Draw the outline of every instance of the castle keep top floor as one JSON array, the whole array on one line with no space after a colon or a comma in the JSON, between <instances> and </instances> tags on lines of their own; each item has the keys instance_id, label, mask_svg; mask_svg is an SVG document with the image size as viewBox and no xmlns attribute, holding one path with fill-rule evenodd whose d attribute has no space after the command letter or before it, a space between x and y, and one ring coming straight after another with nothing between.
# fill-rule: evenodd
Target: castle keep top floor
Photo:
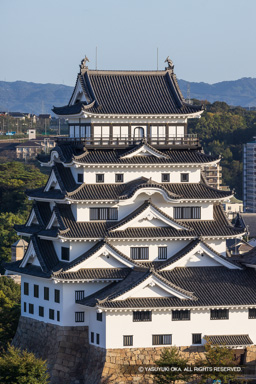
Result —
<instances>
[{"instance_id":1,"label":"castle keep top floor","mask_svg":"<svg viewBox=\"0 0 256 384\"><path fill-rule=\"evenodd\" d=\"M59 116L69 119L69 138L63 138L58 140L65 141L83 142L86 147L104 147L108 146L113 147L119 146L126 147L137 145L143 140L154 146L164 148L198 148L199 144L197 138L187 134L187 119L199 117L203 111L201 106L195 106L186 103L181 93L173 68L172 62L169 60L167 68L163 71L108 71L88 70L86 59L82 61L74 90L68 105L61 107L54 107L53 112Z\"/></svg>"}]
</instances>

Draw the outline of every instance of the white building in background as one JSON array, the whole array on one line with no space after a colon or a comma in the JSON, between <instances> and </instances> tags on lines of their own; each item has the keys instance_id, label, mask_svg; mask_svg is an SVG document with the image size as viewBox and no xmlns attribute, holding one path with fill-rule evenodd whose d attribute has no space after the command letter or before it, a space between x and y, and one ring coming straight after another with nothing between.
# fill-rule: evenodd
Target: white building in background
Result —
<instances>
[{"instance_id":1,"label":"white building in background","mask_svg":"<svg viewBox=\"0 0 256 384\"><path fill-rule=\"evenodd\" d=\"M255 140L244 145L243 156L243 194L244 208L244 212L252 213L256 213L256 137Z\"/></svg>"},{"instance_id":2,"label":"white building in background","mask_svg":"<svg viewBox=\"0 0 256 384\"><path fill-rule=\"evenodd\" d=\"M40 160L43 166L53 167L45 187L27 192L34 205L26 224L15 228L19 234L31 238L24 259L7 265L7 271L22 275L22 316L61 326L89 326L90 344L104 348L133 348L166 345L188 346L203 344L205 336L214 336L214 340L235 346L245 346L256 342L256 282L255 265L245 266L234 262L226 256L226 239L242 238L245 229L232 228L223 210L222 203L231 197L231 192L211 188L201 177L201 166L217 165L221 159L203 153L198 138L187 134L187 119L201 116L202 108L184 103L170 60L165 71L94 71L87 68L85 59L81 64L75 87L68 106L53 109L59 117L69 119L70 138L61 138L48 157Z\"/></svg>"}]
</instances>

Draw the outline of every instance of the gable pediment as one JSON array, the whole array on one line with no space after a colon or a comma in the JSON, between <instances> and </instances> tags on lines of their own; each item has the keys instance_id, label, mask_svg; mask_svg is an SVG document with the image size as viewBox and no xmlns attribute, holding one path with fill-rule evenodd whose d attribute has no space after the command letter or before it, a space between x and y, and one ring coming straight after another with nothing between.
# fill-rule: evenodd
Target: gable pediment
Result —
<instances>
[{"instance_id":1,"label":"gable pediment","mask_svg":"<svg viewBox=\"0 0 256 384\"><path fill-rule=\"evenodd\" d=\"M53 210L51 218L46 228L47 229L51 229L53 227L60 227L58 219L56 214L54 210Z\"/></svg>"},{"instance_id":2,"label":"gable pediment","mask_svg":"<svg viewBox=\"0 0 256 384\"><path fill-rule=\"evenodd\" d=\"M34 224L35 225L39 225L39 222L36 215L34 207L31 211L30 215L27 221L26 226L30 226Z\"/></svg>"},{"instance_id":3,"label":"gable pediment","mask_svg":"<svg viewBox=\"0 0 256 384\"><path fill-rule=\"evenodd\" d=\"M44 191L47 192L53 189L56 190L61 190L60 186L55 173L53 169L49 178L45 187Z\"/></svg>"},{"instance_id":4,"label":"gable pediment","mask_svg":"<svg viewBox=\"0 0 256 384\"><path fill-rule=\"evenodd\" d=\"M126 159L139 156L153 156L157 158L167 158L167 156L162 153L154 148L150 146L145 143L136 149L137 150L130 151L119 158Z\"/></svg>"},{"instance_id":5,"label":"gable pediment","mask_svg":"<svg viewBox=\"0 0 256 384\"><path fill-rule=\"evenodd\" d=\"M32 242L32 240L29 245L22 261L20 265L21 268L25 268L26 266L31 264L37 266L41 266L35 251L34 246Z\"/></svg>"},{"instance_id":6,"label":"gable pediment","mask_svg":"<svg viewBox=\"0 0 256 384\"><path fill-rule=\"evenodd\" d=\"M70 100L69 105L73 105L80 102L85 102L87 105L90 101L90 98L88 94L85 91L81 84L81 80L82 79L78 78L76 83L75 88L72 95Z\"/></svg>"}]
</instances>

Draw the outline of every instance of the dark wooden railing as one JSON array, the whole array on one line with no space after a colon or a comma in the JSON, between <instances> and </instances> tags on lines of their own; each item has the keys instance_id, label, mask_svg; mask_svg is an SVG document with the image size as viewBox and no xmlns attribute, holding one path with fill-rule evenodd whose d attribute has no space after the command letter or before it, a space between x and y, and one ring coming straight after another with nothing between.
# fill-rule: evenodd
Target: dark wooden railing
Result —
<instances>
[{"instance_id":1,"label":"dark wooden railing","mask_svg":"<svg viewBox=\"0 0 256 384\"><path fill-rule=\"evenodd\" d=\"M199 141L196 135L189 135L189 134L182 137L162 137L164 138L158 137L136 138L120 137L116 138L104 137L92 137L88 138L82 137L76 137L72 138L68 137L56 137L56 141L61 143L66 142L71 142L76 145L82 145L89 148L92 147L104 147L102 148L111 147L129 147L140 144L142 142L147 143L155 147L168 148L172 148L176 147L183 148L196 148L200 147Z\"/></svg>"}]
</instances>

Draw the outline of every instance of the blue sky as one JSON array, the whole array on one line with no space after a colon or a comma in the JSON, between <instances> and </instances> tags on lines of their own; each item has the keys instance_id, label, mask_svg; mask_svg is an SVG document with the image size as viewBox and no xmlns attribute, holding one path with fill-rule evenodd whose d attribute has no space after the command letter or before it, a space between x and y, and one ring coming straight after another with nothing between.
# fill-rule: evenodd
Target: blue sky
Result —
<instances>
[{"instance_id":1,"label":"blue sky","mask_svg":"<svg viewBox=\"0 0 256 384\"><path fill-rule=\"evenodd\" d=\"M255 45L256 25L255 21L256 9L256 0L125 0L11 0L0 0L1 21L0 26L1 51L0 68L0 80L11 81L19 80L43 83L74 84L81 60L86 54L90 60L89 68L95 69L96 45L98 50L98 69L128 69L148 70L157 68L157 46L159 50L159 69L164 69L164 61L168 55L174 61L176 77L189 81L213 83L226 80L233 80L244 77L256 77L256 54Z\"/></svg>"}]
</instances>

